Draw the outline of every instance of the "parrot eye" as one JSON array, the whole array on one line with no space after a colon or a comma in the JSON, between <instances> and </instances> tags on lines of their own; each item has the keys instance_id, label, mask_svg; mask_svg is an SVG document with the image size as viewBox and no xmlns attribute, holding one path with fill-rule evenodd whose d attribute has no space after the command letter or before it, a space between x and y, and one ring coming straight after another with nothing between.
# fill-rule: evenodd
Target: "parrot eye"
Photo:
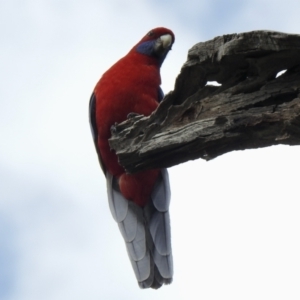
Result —
<instances>
[{"instance_id":1,"label":"parrot eye","mask_svg":"<svg viewBox=\"0 0 300 300\"><path fill-rule=\"evenodd\" d=\"M151 31L146 35L150 37L154 36L154 32L152 31Z\"/></svg>"}]
</instances>

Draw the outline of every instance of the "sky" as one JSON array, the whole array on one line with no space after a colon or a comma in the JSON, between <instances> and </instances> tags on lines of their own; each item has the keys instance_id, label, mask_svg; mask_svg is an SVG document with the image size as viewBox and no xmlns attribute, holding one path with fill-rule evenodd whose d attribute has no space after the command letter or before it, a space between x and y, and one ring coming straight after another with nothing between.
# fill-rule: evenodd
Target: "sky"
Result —
<instances>
[{"instance_id":1,"label":"sky","mask_svg":"<svg viewBox=\"0 0 300 300\"><path fill-rule=\"evenodd\" d=\"M0 300L154 299L285 299L300 299L300 205L297 172L300 168L299 147L280 146L229 153L209 162L201 160L191 161L169 169L172 197L170 208L174 265L174 283L157 290L141 290L137 285L120 232L110 213L107 200L105 179L99 166L88 124L88 102L93 89L101 74L126 53L152 28L163 26L172 29L176 37L176 41L161 70L163 91L167 93L173 89L175 80L186 59L188 50L196 43L206 41L219 35L266 29L299 34L300 22L300 3L290 0L203 1L111 0L88 0L82 1L60 0L13 0L0 2L0 78L1 82L0 101Z\"/></svg>"}]
</instances>

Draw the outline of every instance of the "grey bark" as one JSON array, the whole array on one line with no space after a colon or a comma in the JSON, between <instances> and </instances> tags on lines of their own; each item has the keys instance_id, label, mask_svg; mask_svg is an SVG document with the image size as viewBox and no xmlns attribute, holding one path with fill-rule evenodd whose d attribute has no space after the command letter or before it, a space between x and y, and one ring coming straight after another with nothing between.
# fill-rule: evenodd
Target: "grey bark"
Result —
<instances>
[{"instance_id":1,"label":"grey bark","mask_svg":"<svg viewBox=\"0 0 300 300\"><path fill-rule=\"evenodd\" d=\"M257 148L280 144L293 145L300 145L300 35L268 31L254 31L245 33L220 36L206 42L196 44L189 50L187 62L183 66L175 84L175 89L168 94L155 112L150 117L136 116L113 128L110 144L117 154L121 165L130 173L147 169L168 167L191 160L199 158L209 160L231 151ZM209 81L217 81L221 86L210 85ZM278 71L287 70L283 75L277 77Z\"/></svg>"}]
</instances>

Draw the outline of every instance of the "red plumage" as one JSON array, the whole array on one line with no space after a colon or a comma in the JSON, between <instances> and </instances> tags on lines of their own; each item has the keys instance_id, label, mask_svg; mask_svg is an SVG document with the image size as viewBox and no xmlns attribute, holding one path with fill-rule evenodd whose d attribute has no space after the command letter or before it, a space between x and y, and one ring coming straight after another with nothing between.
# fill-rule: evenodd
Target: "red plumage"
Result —
<instances>
[{"instance_id":1,"label":"red plumage","mask_svg":"<svg viewBox=\"0 0 300 300\"><path fill-rule=\"evenodd\" d=\"M169 50L174 42L174 35L171 30L164 28L157 28L150 31L138 44L134 46L126 56L121 59L105 72L95 87L90 104L90 119L94 140L100 163L104 172L108 178L112 178L110 182L111 188L108 183L108 188L122 193L120 197L124 197L128 203L130 200L143 210L148 205L154 205L150 203L156 186L162 185L166 187L166 177L162 176L161 170L152 170L141 172L134 174L127 174L122 166L119 165L115 152L111 150L108 141L111 135L111 128L115 123L119 123L127 119L128 113L135 113L147 116L151 114L157 107L159 102L159 91L161 82L160 73L160 67ZM150 249L149 242L145 239L148 249L150 260L150 269L148 279L148 283L144 284L145 280L139 280L141 287L152 287L156 288L171 280L170 276L165 280L158 280L159 276L153 270L158 267L153 261L153 251ZM145 231L148 232L151 221L145 219L144 223ZM114 203L118 201L111 196ZM120 224L120 219L116 221Z\"/></svg>"}]
</instances>

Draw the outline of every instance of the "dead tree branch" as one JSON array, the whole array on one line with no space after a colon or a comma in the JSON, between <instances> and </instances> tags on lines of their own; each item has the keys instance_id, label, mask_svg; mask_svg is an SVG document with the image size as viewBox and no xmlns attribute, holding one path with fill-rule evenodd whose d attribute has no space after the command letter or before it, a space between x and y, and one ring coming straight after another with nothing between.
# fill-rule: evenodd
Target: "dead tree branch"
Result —
<instances>
[{"instance_id":1,"label":"dead tree branch","mask_svg":"<svg viewBox=\"0 0 300 300\"><path fill-rule=\"evenodd\" d=\"M175 89L168 94L155 112L149 117L137 116L117 125L110 140L111 147L116 151L120 162L128 172L134 172L146 169L168 167L190 160L201 158L208 160L231 151L265 147L278 144L295 145L300 145L300 35L288 34L269 31L254 31L240 34L224 35L203 43L198 43L189 50L187 62L183 66L175 84ZM217 81L221 86L210 85L209 81ZM283 75L277 77L278 71L287 70Z\"/></svg>"}]
</instances>

